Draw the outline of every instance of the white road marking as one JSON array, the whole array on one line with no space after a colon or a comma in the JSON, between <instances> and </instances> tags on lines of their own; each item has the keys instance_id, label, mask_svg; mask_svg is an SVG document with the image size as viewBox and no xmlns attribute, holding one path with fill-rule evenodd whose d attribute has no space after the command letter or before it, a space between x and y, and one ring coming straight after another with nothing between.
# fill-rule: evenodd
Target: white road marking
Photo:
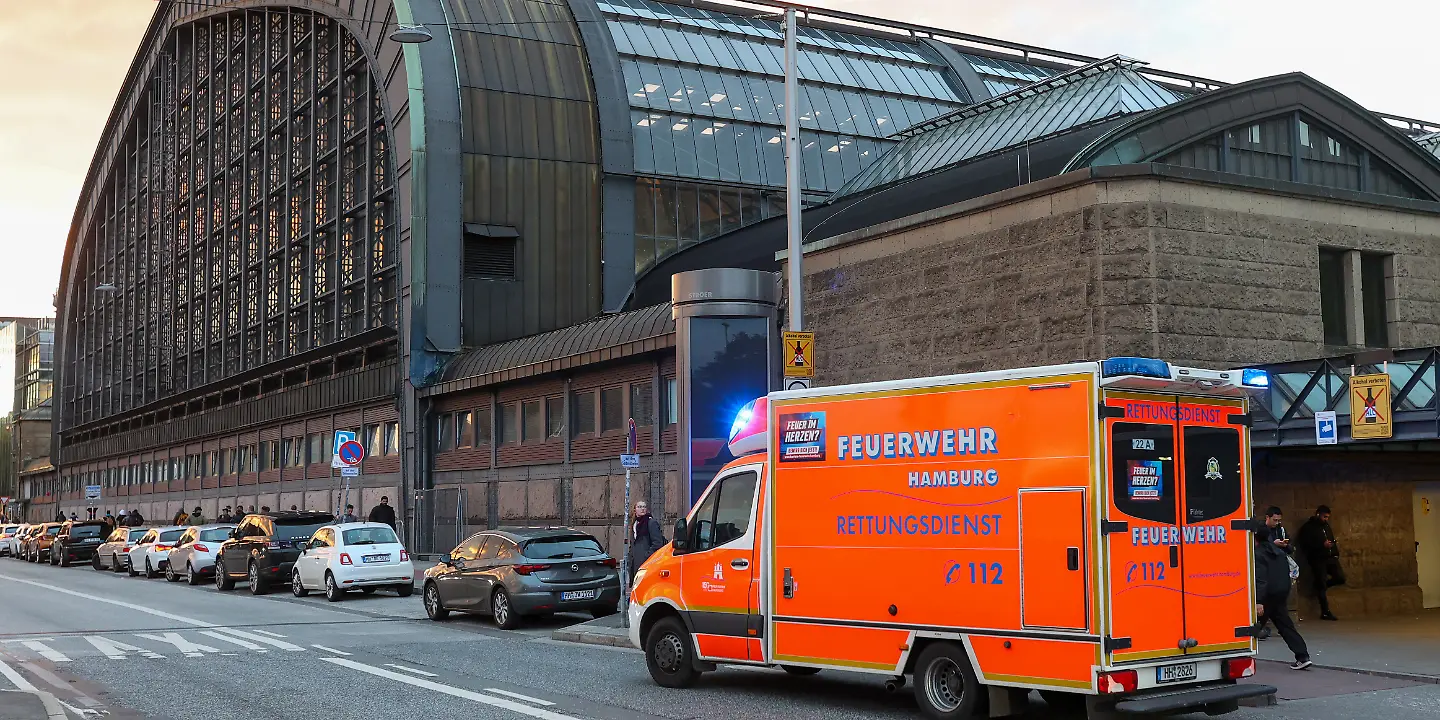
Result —
<instances>
[{"instance_id":1,"label":"white road marking","mask_svg":"<svg viewBox=\"0 0 1440 720\"><path fill-rule=\"evenodd\" d=\"M249 632L232 628L222 627L215 627L216 631L230 635L251 640L255 642L267 644L284 650L305 652L305 648L282 640L278 640L269 638Z\"/></svg>"},{"instance_id":2,"label":"white road marking","mask_svg":"<svg viewBox=\"0 0 1440 720\"><path fill-rule=\"evenodd\" d=\"M526 716L543 720L580 720L575 717L523 704L503 698L463 689L425 679L402 674L341 658L328 658L320 658L326 662L417 687L515 712Z\"/></svg>"},{"instance_id":3,"label":"white road marking","mask_svg":"<svg viewBox=\"0 0 1440 720\"><path fill-rule=\"evenodd\" d=\"M391 663L385 663L386 666L399 670L419 675L425 677L438 677L438 675L417 669Z\"/></svg>"},{"instance_id":4,"label":"white road marking","mask_svg":"<svg viewBox=\"0 0 1440 720\"><path fill-rule=\"evenodd\" d=\"M14 685L17 690L29 692L37 692L37 688L15 670L2 660L0 660L0 675L3 675Z\"/></svg>"},{"instance_id":5,"label":"white road marking","mask_svg":"<svg viewBox=\"0 0 1440 720\"><path fill-rule=\"evenodd\" d=\"M267 653L268 649L257 644L238 638L211 630L202 630L198 633L254 651L261 653Z\"/></svg>"},{"instance_id":6,"label":"white road marking","mask_svg":"<svg viewBox=\"0 0 1440 720\"><path fill-rule=\"evenodd\" d=\"M253 632L258 633L272 637L277 638L286 638L287 636L277 633L260 629L254 629Z\"/></svg>"},{"instance_id":7,"label":"white road marking","mask_svg":"<svg viewBox=\"0 0 1440 720\"><path fill-rule=\"evenodd\" d=\"M485 688L486 692L493 693L526 701L543 706L553 706L555 703L526 695L496 688Z\"/></svg>"},{"instance_id":8,"label":"white road marking","mask_svg":"<svg viewBox=\"0 0 1440 720\"><path fill-rule=\"evenodd\" d=\"M0 579L32 586L101 603L122 607L155 616L198 627L219 627L215 624L166 612L145 606L79 592L66 588L0 574Z\"/></svg>"},{"instance_id":9,"label":"white road marking","mask_svg":"<svg viewBox=\"0 0 1440 720\"><path fill-rule=\"evenodd\" d=\"M53 662L70 662L70 658L37 640L22 640L20 644L38 653L43 657Z\"/></svg>"},{"instance_id":10,"label":"white road marking","mask_svg":"<svg viewBox=\"0 0 1440 720\"><path fill-rule=\"evenodd\" d=\"M57 698L56 700L59 704L82 718L100 717L106 714L93 709L83 708L78 708Z\"/></svg>"},{"instance_id":11,"label":"white road marking","mask_svg":"<svg viewBox=\"0 0 1440 720\"><path fill-rule=\"evenodd\" d=\"M85 636L86 640L110 659L119 660L125 660L127 652L140 654L150 659L159 659L164 656L152 651L117 641L107 637L99 636Z\"/></svg>"},{"instance_id":12,"label":"white road marking","mask_svg":"<svg viewBox=\"0 0 1440 720\"><path fill-rule=\"evenodd\" d=\"M352 653L347 652L321 645L315 643L312 647L331 653L343 656L351 656Z\"/></svg>"},{"instance_id":13,"label":"white road marking","mask_svg":"<svg viewBox=\"0 0 1440 720\"><path fill-rule=\"evenodd\" d=\"M202 657L204 652L217 653L221 651L217 648L189 641L176 632L168 632L160 635L145 633L135 634L138 637L173 645L187 657Z\"/></svg>"}]
</instances>

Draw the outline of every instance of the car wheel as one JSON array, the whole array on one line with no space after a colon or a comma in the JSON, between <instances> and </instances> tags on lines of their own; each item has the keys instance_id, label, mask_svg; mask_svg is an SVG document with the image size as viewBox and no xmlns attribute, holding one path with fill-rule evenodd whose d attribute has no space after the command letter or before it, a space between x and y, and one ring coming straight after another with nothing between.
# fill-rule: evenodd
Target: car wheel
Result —
<instances>
[{"instance_id":1,"label":"car wheel","mask_svg":"<svg viewBox=\"0 0 1440 720\"><path fill-rule=\"evenodd\" d=\"M234 587L234 581L229 575L225 568L223 560L217 557L215 568L215 584L217 591L231 591Z\"/></svg>"},{"instance_id":2,"label":"car wheel","mask_svg":"<svg viewBox=\"0 0 1440 720\"><path fill-rule=\"evenodd\" d=\"M663 687L672 688L684 688L693 685L700 675L692 660L693 652L689 634L677 617L665 617L654 624L645 641L645 651L647 667L654 682Z\"/></svg>"},{"instance_id":3,"label":"car wheel","mask_svg":"<svg viewBox=\"0 0 1440 720\"><path fill-rule=\"evenodd\" d=\"M187 562L186 573L186 579L188 585L195 586L199 586L201 578L193 567L193 564Z\"/></svg>"},{"instance_id":4,"label":"car wheel","mask_svg":"<svg viewBox=\"0 0 1440 720\"><path fill-rule=\"evenodd\" d=\"M262 595L268 593L268 588L264 580L261 575L258 565L252 560L249 564L248 576L249 584L249 590L252 595Z\"/></svg>"},{"instance_id":5,"label":"car wheel","mask_svg":"<svg viewBox=\"0 0 1440 720\"><path fill-rule=\"evenodd\" d=\"M293 571L292 576L291 587L293 595L298 598L306 597L310 591L304 587L298 571Z\"/></svg>"},{"instance_id":6,"label":"car wheel","mask_svg":"<svg viewBox=\"0 0 1440 720\"><path fill-rule=\"evenodd\" d=\"M409 597L413 595L414 589L413 584L405 584L396 587L396 590L399 597Z\"/></svg>"},{"instance_id":7,"label":"car wheel","mask_svg":"<svg viewBox=\"0 0 1440 720\"><path fill-rule=\"evenodd\" d=\"M72 563L71 564L70 557L68 551L61 553L57 564L61 567L70 567Z\"/></svg>"},{"instance_id":8,"label":"car wheel","mask_svg":"<svg viewBox=\"0 0 1440 720\"><path fill-rule=\"evenodd\" d=\"M974 715L982 690L965 652L959 645L947 642L938 642L928 646L920 655L914 667L915 686L914 691L917 703L924 715L935 720L951 720L957 718L968 718Z\"/></svg>"},{"instance_id":9,"label":"car wheel","mask_svg":"<svg viewBox=\"0 0 1440 720\"><path fill-rule=\"evenodd\" d=\"M174 572L173 563L167 563L167 567L165 571L165 577L167 582L174 583L178 582L181 577Z\"/></svg>"},{"instance_id":10,"label":"car wheel","mask_svg":"<svg viewBox=\"0 0 1440 720\"><path fill-rule=\"evenodd\" d=\"M782 670L788 674L798 676L810 676L820 673L820 668L805 666L781 665Z\"/></svg>"},{"instance_id":11,"label":"car wheel","mask_svg":"<svg viewBox=\"0 0 1440 720\"><path fill-rule=\"evenodd\" d=\"M97 552L92 555L91 565L93 570L98 571L102 569L99 553Z\"/></svg>"},{"instance_id":12,"label":"car wheel","mask_svg":"<svg viewBox=\"0 0 1440 720\"><path fill-rule=\"evenodd\" d=\"M129 555L127 555L125 564L126 566L126 570L130 577L137 577L140 573L133 567L133 562Z\"/></svg>"},{"instance_id":13,"label":"car wheel","mask_svg":"<svg viewBox=\"0 0 1440 720\"><path fill-rule=\"evenodd\" d=\"M53 549L49 551L47 561L50 565L55 566L57 565L58 556Z\"/></svg>"},{"instance_id":14,"label":"car wheel","mask_svg":"<svg viewBox=\"0 0 1440 720\"><path fill-rule=\"evenodd\" d=\"M147 554L145 565L145 570L144 574L147 579L153 579L159 576L159 572L155 571Z\"/></svg>"},{"instance_id":15,"label":"car wheel","mask_svg":"<svg viewBox=\"0 0 1440 720\"><path fill-rule=\"evenodd\" d=\"M118 554L112 554L111 566L110 569L113 573L118 574L122 572L123 570Z\"/></svg>"},{"instance_id":16,"label":"car wheel","mask_svg":"<svg viewBox=\"0 0 1440 720\"><path fill-rule=\"evenodd\" d=\"M512 630L518 628L520 624L520 617L513 607L507 591L503 588L498 588L492 596L491 613L497 627L508 630Z\"/></svg>"},{"instance_id":17,"label":"car wheel","mask_svg":"<svg viewBox=\"0 0 1440 720\"><path fill-rule=\"evenodd\" d=\"M344 595L346 591L338 586L332 574L327 572L325 576L325 597L330 602L338 602L344 599Z\"/></svg>"},{"instance_id":18,"label":"car wheel","mask_svg":"<svg viewBox=\"0 0 1440 720\"><path fill-rule=\"evenodd\" d=\"M433 621L438 621L443 620L449 616L449 610L444 607L435 584L431 583L425 586L423 597L423 602L428 617Z\"/></svg>"}]
</instances>

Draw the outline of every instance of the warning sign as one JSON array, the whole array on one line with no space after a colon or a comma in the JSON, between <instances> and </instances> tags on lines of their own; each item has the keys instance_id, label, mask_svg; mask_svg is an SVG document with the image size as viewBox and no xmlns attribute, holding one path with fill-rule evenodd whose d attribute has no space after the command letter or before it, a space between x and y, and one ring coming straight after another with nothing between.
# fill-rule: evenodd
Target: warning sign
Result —
<instances>
[{"instance_id":1,"label":"warning sign","mask_svg":"<svg viewBox=\"0 0 1440 720\"><path fill-rule=\"evenodd\" d=\"M787 378L814 378L814 333L807 331L787 331L783 333L784 358L784 371L783 376Z\"/></svg>"},{"instance_id":2,"label":"warning sign","mask_svg":"<svg viewBox=\"0 0 1440 720\"><path fill-rule=\"evenodd\" d=\"M1352 376L1350 382L1351 422L1351 438L1356 439L1380 439L1391 438L1393 434L1391 398L1391 382L1388 374Z\"/></svg>"}]
</instances>

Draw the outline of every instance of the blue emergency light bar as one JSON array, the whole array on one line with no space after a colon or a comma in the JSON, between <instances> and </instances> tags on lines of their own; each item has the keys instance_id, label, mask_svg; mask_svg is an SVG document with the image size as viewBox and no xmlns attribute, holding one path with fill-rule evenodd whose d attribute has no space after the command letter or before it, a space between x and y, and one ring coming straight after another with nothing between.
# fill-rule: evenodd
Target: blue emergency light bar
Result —
<instances>
[{"instance_id":1,"label":"blue emergency light bar","mask_svg":"<svg viewBox=\"0 0 1440 720\"><path fill-rule=\"evenodd\" d=\"M1101 361L1102 377L1135 376L1150 377L1170 380L1172 376L1168 363L1162 360L1136 357L1116 357Z\"/></svg>"},{"instance_id":2,"label":"blue emergency light bar","mask_svg":"<svg viewBox=\"0 0 1440 720\"><path fill-rule=\"evenodd\" d=\"M736 434L742 430L748 425L752 418L756 401L752 400L743 407L737 414L733 422L729 435L729 440L734 440Z\"/></svg>"},{"instance_id":3,"label":"blue emergency light bar","mask_svg":"<svg viewBox=\"0 0 1440 720\"><path fill-rule=\"evenodd\" d=\"M1246 368L1242 370L1242 385L1249 387L1260 388L1269 388L1269 379L1268 374L1265 370L1253 368Z\"/></svg>"}]
</instances>

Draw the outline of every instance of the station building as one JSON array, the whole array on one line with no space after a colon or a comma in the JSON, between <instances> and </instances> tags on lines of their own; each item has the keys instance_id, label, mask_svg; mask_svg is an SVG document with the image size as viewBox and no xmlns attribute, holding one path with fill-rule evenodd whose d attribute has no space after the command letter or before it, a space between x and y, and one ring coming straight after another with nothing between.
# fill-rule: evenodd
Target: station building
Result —
<instances>
[{"instance_id":1,"label":"station building","mask_svg":"<svg viewBox=\"0 0 1440 720\"><path fill-rule=\"evenodd\" d=\"M626 486L618 458L633 418L642 462L629 487L667 522L687 508L705 468L723 459L723 436L737 406L772 385L784 241L780 26L744 3L632 0L332 0L161 2L108 121L75 213L59 290L53 460L59 476L31 501L32 514L85 505L84 486L101 484L104 508L137 507L154 519L191 505L332 508L345 496L363 513L387 494L417 550L445 551L469 531L504 524L574 524L618 547ZM1302 74L1230 84L1150 68L1127 57L1100 58L819 9L802 17L800 50L806 325L820 333L819 383L836 383L1142 353L1207 366L1253 365L1381 353L1440 345L1440 263L1433 240L1440 196L1436 125L1373 113ZM1339 506L1337 528L1355 556L1353 612L1384 613L1419 606L1422 562L1407 548L1419 530L1395 518L1425 474L1434 431L1371 465L1378 494L1344 467L1368 458L1287 447L1296 435L1270 440L1257 413L1257 503L1282 503L1296 527L1315 501ZM330 460L334 430L357 430L369 454L348 495ZM1419 412L1434 412L1434 363L1413 362L1411 390ZM389 37L399 24L424 26L429 42L399 43ZM1305 420L1285 408L1275 427Z\"/></svg>"}]
</instances>

